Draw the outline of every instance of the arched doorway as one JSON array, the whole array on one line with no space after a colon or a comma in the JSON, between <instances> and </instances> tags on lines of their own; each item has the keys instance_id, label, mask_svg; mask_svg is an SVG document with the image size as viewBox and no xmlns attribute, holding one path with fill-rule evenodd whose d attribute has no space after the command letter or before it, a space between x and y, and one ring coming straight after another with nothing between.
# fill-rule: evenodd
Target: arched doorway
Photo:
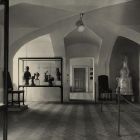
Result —
<instances>
[{"instance_id":1,"label":"arched doorway","mask_svg":"<svg viewBox=\"0 0 140 140\"><path fill-rule=\"evenodd\" d=\"M85 57L86 58L74 58L70 59L70 96L70 100L76 100L91 101L95 101L95 91L94 82L95 84L94 77L94 59L93 57L89 58Z\"/></svg>"},{"instance_id":2,"label":"arched doorway","mask_svg":"<svg viewBox=\"0 0 140 140\"><path fill-rule=\"evenodd\" d=\"M15 88L17 88L18 78L17 71L18 73L18 58L21 57L53 57L55 56L52 43L51 38L49 34L42 36L35 39L27 43L20 47L20 48L16 53L13 59L13 82L15 86ZM25 94L25 100L28 101L60 101L59 94L58 90L51 88L31 88L33 89L28 89L28 93L30 94ZM33 94L36 92L38 94Z\"/></svg>"}]
</instances>

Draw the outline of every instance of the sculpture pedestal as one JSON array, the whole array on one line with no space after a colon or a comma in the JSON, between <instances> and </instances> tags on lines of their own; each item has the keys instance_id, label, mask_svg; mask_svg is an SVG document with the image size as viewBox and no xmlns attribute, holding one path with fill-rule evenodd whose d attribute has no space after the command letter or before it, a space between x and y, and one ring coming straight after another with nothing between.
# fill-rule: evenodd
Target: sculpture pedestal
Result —
<instances>
[{"instance_id":1,"label":"sculpture pedestal","mask_svg":"<svg viewBox=\"0 0 140 140\"><path fill-rule=\"evenodd\" d=\"M120 94L123 95L133 95L131 83L131 78L129 77L125 78L118 78L118 85L120 88Z\"/></svg>"}]
</instances>

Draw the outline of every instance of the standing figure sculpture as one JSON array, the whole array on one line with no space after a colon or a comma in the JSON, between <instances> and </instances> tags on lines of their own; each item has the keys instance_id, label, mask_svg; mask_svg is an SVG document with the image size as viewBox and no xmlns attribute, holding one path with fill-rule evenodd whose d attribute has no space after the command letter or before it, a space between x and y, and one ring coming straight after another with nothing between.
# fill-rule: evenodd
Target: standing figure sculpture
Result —
<instances>
[{"instance_id":1,"label":"standing figure sculpture","mask_svg":"<svg viewBox=\"0 0 140 140\"><path fill-rule=\"evenodd\" d=\"M47 70L44 74L44 82L48 82L49 80L49 75Z\"/></svg>"},{"instance_id":2,"label":"standing figure sculpture","mask_svg":"<svg viewBox=\"0 0 140 140\"><path fill-rule=\"evenodd\" d=\"M128 63L126 55L123 62L123 67L120 71L120 75L122 75L118 78L116 78L118 82L118 86L120 89L120 94L123 95L133 95L132 86L131 80L132 82L132 80L130 76L129 75L129 71L127 63Z\"/></svg>"},{"instance_id":3,"label":"standing figure sculpture","mask_svg":"<svg viewBox=\"0 0 140 140\"><path fill-rule=\"evenodd\" d=\"M34 82L36 75L36 73L34 73L34 75L30 78L32 79L31 82L31 86L35 86L35 82Z\"/></svg>"},{"instance_id":4,"label":"standing figure sculpture","mask_svg":"<svg viewBox=\"0 0 140 140\"><path fill-rule=\"evenodd\" d=\"M31 73L29 71L29 66L26 66L26 72L25 70L24 75L25 85L29 85L29 81L31 78Z\"/></svg>"},{"instance_id":5,"label":"standing figure sculpture","mask_svg":"<svg viewBox=\"0 0 140 140\"><path fill-rule=\"evenodd\" d=\"M58 67L57 69L56 67L56 76L58 81L62 80L61 79L61 74Z\"/></svg>"},{"instance_id":6,"label":"standing figure sculpture","mask_svg":"<svg viewBox=\"0 0 140 140\"><path fill-rule=\"evenodd\" d=\"M35 85L40 85L40 81L39 78L40 74L37 72L36 71L35 83Z\"/></svg>"},{"instance_id":7,"label":"standing figure sculpture","mask_svg":"<svg viewBox=\"0 0 140 140\"><path fill-rule=\"evenodd\" d=\"M50 75L49 76L48 78L49 86L53 86L54 85L53 80L54 82L54 77Z\"/></svg>"},{"instance_id":8,"label":"standing figure sculpture","mask_svg":"<svg viewBox=\"0 0 140 140\"><path fill-rule=\"evenodd\" d=\"M37 72L36 71L36 76L35 80L39 80L39 78L40 74Z\"/></svg>"}]
</instances>

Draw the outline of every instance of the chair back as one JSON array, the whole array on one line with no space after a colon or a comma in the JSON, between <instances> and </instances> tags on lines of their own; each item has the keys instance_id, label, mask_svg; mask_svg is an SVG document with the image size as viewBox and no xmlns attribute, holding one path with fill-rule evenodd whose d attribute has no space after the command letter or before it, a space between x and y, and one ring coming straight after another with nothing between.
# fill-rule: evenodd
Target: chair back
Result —
<instances>
[{"instance_id":1,"label":"chair back","mask_svg":"<svg viewBox=\"0 0 140 140\"><path fill-rule=\"evenodd\" d=\"M99 93L103 92L107 92L109 89L108 76L106 75L101 75L99 76L98 77L98 81Z\"/></svg>"},{"instance_id":2,"label":"chair back","mask_svg":"<svg viewBox=\"0 0 140 140\"><path fill-rule=\"evenodd\" d=\"M13 90L13 86L12 82L9 71L8 73L8 88L9 90ZM4 76L4 71L3 74L3 78L5 81Z\"/></svg>"}]
</instances>

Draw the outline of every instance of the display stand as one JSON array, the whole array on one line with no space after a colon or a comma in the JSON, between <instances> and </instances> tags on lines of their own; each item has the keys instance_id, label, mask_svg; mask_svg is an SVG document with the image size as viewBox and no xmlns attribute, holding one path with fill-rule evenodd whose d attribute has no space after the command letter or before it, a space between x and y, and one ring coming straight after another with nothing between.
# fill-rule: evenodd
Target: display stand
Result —
<instances>
[{"instance_id":1,"label":"display stand","mask_svg":"<svg viewBox=\"0 0 140 140\"><path fill-rule=\"evenodd\" d=\"M24 58L18 58L18 88L23 88L23 91L25 87L27 88L34 87L32 88L38 87L55 88L60 88L61 90L61 103L63 103L63 58L59 57L28 57ZM26 71L25 69L26 67Z\"/></svg>"}]
</instances>

